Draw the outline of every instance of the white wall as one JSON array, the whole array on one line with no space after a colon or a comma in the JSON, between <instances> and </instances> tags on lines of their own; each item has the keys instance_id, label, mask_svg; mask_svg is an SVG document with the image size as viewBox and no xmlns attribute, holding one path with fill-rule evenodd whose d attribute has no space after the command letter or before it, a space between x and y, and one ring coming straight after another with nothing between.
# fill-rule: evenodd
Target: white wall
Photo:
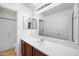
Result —
<instances>
[{"instance_id":1,"label":"white wall","mask_svg":"<svg viewBox=\"0 0 79 59\"><path fill-rule=\"evenodd\" d=\"M78 11L79 13L78 8L78 3L75 3L74 6L74 24L73 22L74 26L74 40L77 45L78 43L78 39L79 41L78 34L78 29L79 31L78 26L79 21L78 18Z\"/></svg>"},{"instance_id":2,"label":"white wall","mask_svg":"<svg viewBox=\"0 0 79 59\"><path fill-rule=\"evenodd\" d=\"M78 45L79 43L79 22L78 24ZM78 4L78 22L79 20L79 2Z\"/></svg>"},{"instance_id":3,"label":"white wall","mask_svg":"<svg viewBox=\"0 0 79 59\"><path fill-rule=\"evenodd\" d=\"M32 12L30 8L25 7L25 6L19 3L0 3L0 6L6 7L5 8L8 8L12 10L17 11L17 43L19 43L17 44L17 52L18 54L17 55L19 55L20 54L19 46L20 46L20 40L23 35L23 32L27 36L29 34L30 35L30 32L28 32L27 30L23 31L23 18L24 16L32 16ZM27 33L29 33L27 34ZM26 33L26 34L25 33Z\"/></svg>"},{"instance_id":4,"label":"white wall","mask_svg":"<svg viewBox=\"0 0 79 59\"><path fill-rule=\"evenodd\" d=\"M45 25L44 29L44 33L45 35L54 37L66 40L72 40L72 17L73 9L69 9L58 13L47 16L44 18L44 25L45 23L44 27Z\"/></svg>"}]
</instances>

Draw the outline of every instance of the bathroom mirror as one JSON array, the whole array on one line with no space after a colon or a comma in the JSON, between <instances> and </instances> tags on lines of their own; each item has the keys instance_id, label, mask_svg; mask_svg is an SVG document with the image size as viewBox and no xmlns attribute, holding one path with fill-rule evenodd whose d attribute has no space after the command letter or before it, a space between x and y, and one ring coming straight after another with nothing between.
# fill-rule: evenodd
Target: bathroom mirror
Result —
<instances>
[{"instance_id":1,"label":"bathroom mirror","mask_svg":"<svg viewBox=\"0 0 79 59\"><path fill-rule=\"evenodd\" d=\"M23 29L31 29L31 18L26 16L24 17L23 18Z\"/></svg>"},{"instance_id":2,"label":"bathroom mirror","mask_svg":"<svg viewBox=\"0 0 79 59\"><path fill-rule=\"evenodd\" d=\"M43 16L40 16L39 19L39 34L40 36L44 36L49 37L56 38L69 41L73 41L73 36L72 38L73 33L73 29L72 31L73 25L73 4L69 3L71 4L63 4L59 6L52 8L52 9L42 13L39 14Z\"/></svg>"},{"instance_id":3,"label":"bathroom mirror","mask_svg":"<svg viewBox=\"0 0 79 59\"><path fill-rule=\"evenodd\" d=\"M37 29L37 22L35 18L29 17L24 17L23 24L24 29Z\"/></svg>"}]
</instances>

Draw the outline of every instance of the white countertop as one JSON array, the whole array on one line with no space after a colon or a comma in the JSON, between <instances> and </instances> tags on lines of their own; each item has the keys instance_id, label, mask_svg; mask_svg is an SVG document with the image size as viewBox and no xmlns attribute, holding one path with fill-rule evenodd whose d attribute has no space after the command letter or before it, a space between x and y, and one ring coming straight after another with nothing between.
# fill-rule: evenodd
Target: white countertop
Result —
<instances>
[{"instance_id":1,"label":"white countertop","mask_svg":"<svg viewBox=\"0 0 79 59\"><path fill-rule=\"evenodd\" d=\"M74 49L70 47L69 47L59 44L49 41L45 40L42 42L37 38L33 37L23 37L22 40L23 40L34 47L35 48L36 48L47 55L54 56L79 56L79 50Z\"/></svg>"}]
</instances>

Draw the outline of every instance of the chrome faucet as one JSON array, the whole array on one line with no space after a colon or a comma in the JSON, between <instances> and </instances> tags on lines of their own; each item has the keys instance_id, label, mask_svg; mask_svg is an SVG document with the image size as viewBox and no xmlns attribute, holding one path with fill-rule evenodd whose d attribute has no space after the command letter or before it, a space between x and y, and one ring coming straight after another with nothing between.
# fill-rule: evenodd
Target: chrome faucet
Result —
<instances>
[{"instance_id":1,"label":"chrome faucet","mask_svg":"<svg viewBox=\"0 0 79 59\"><path fill-rule=\"evenodd\" d=\"M41 39L39 40L42 42L45 40Z\"/></svg>"}]
</instances>

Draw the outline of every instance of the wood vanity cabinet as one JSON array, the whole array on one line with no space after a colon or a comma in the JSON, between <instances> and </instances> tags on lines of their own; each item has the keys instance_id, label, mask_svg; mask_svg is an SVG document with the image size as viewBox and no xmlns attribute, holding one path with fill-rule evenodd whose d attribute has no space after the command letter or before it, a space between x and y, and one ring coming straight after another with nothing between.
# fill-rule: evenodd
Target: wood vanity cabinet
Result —
<instances>
[{"instance_id":1,"label":"wood vanity cabinet","mask_svg":"<svg viewBox=\"0 0 79 59\"><path fill-rule=\"evenodd\" d=\"M33 48L33 56L46 56L46 55L37 49L35 48Z\"/></svg>"},{"instance_id":2,"label":"wood vanity cabinet","mask_svg":"<svg viewBox=\"0 0 79 59\"><path fill-rule=\"evenodd\" d=\"M26 48L25 46L26 50L25 52L26 56L32 56L33 55L32 51L33 47L27 43L26 44Z\"/></svg>"},{"instance_id":3,"label":"wood vanity cabinet","mask_svg":"<svg viewBox=\"0 0 79 59\"><path fill-rule=\"evenodd\" d=\"M32 46L26 43L25 41L21 40L21 52L22 56L32 56Z\"/></svg>"},{"instance_id":4,"label":"wood vanity cabinet","mask_svg":"<svg viewBox=\"0 0 79 59\"><path fill-rule=\"evenodd\" d=\"M25 41L21 40L21 52L22 56L46 56L46 55L37 49L33 47L27 43Z\"/></svg>"},{"instance_id":5,"label":"wood vanity cabinet","mask_svg":"<svg viewBox=\"0 0 79 59\"><path fill-rule=\"evenodd\" d=\"M25 43L22 39L21 41L21 52L22 56L26 56L26 52L25 54L26 50L26 41Z\"/></svg>"}]
</instances>

